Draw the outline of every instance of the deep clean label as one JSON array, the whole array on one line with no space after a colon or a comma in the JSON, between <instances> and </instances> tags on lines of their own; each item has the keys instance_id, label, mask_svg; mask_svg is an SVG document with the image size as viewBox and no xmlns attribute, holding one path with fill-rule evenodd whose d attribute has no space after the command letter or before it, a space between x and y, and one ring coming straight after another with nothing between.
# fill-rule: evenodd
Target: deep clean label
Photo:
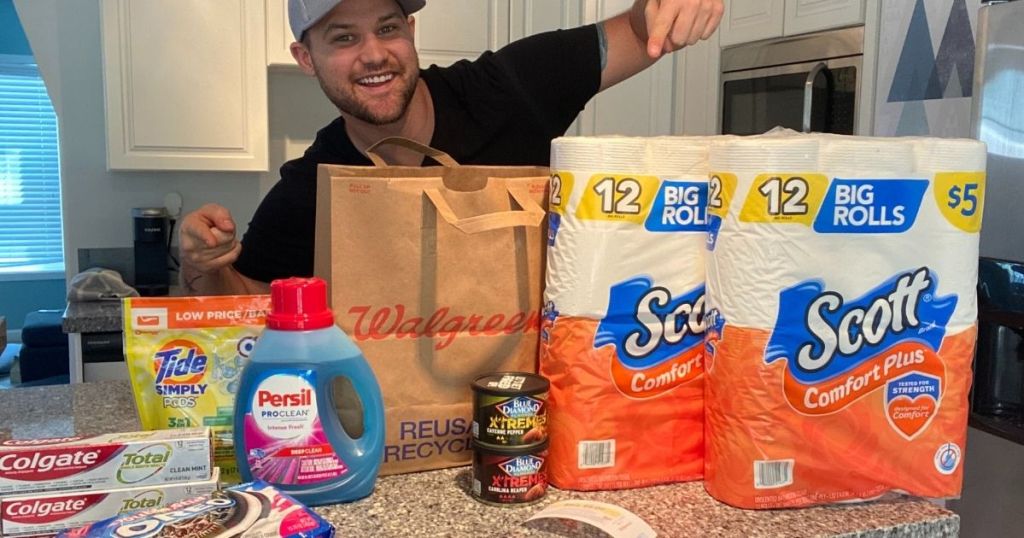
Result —
<instances>
[{"instance_id":1,"label":"deep clean label","mask_svg":"<svg viewBox=\"0 0 1024 538\"><path fill-rule=\"evenodd\" d=\"M269 370L258 380L244 418L244 437L248 463L254 476L272 484L307 485L334 479L346 473L349 469L333 449L323 429L318 410L316 390L316 373L311 370Z\"/></svg>"}]
</instances>

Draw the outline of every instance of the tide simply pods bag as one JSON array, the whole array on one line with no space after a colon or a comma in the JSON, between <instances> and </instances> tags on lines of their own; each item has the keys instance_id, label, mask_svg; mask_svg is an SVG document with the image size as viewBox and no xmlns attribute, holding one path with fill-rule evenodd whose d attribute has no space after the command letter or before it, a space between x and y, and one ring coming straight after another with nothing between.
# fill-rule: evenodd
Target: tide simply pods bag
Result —
<instances>
[{"instance_id":1,"label":"tide simply pods bag","mask_svg":"<svg viewBox=\"0 0 1024 538\"><path fill-rule=\"evenodd\" d=\"M971 371L975 337L978 240L985 191L985 145L969 140L867 138L781 133L726 141L712 145L709 211L706 405L707 437L705 488L715 498L741 508L791 507L870 499L895 491L939 499L960 495Z\"/></svg>"},{"instance_id":2,"label":"tide simply pods bag","mask_svg":"<svg viewBox=\"0 0 1024 538\"><path fill-rule=\"evenodd\" d=\"M123 300L124 350L142 426L146 430L209 426L213 432L215 465L220 466L222 482L236 482L240 480L233 448L233 413L241 372L265 323L265 317L270 308L270 297L266 295L245 296L159 298L127 298Z\"/></svg>"},{"instance_id":3,"label":"tide simply pods bag","mask_svg":"<svg viewBox=\"0 0 1024 538\"><path fill-rule=\"evenodd\" d=\"M552 382L549 397L549 480L559 488L581 490L632 488L659 483L700 479L703 471L703 371L705 218L708 139L700 138L569 137L553 141L548 261L545 295L546 311L542 329L540 372Z\"/></svg>"}]
</instances>

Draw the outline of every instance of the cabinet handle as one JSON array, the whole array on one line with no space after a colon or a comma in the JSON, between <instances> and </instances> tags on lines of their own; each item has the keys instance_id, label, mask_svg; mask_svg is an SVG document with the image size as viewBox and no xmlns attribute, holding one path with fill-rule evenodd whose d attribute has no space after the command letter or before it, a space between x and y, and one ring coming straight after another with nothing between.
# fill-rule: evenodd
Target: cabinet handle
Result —
<instances>
[{"instance_id":1,"label":"cabinet handle","mask_svg":"<svg viewBox=\"0 0 1024 538\"><path fill-rule=\"evenodd\" d=\"M811 132L811 125L813 89L815 79L820 72L827 68L827 64L823 62L818 62L809 72L805 81L803 105L803 111L802 132L808 133Z\"/></svg>"}]
</instances>

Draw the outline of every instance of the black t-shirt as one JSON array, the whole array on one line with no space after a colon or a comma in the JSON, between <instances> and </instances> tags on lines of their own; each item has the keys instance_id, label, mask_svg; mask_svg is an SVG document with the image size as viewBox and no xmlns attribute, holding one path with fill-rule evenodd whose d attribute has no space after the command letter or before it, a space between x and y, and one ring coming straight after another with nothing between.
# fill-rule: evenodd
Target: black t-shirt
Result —
<instances>
[{"instance_id":1,"label":"black t-shirt","mask_svg":"<svg viewBox=\"0 0 1024 538\"><path fill-rule=\"evenodd\" d=\"M549 165L551 139L561 136L599 88L601 67L596 26L589 26L534 35L515 42L494 53L488 52L473 62L464 60L444 68L433 66L420 72L429 89L434 107L435 126L430 145L445 152L462 164L501 165ZM293 276L311 276L313 272L317 164L372 165L353 145L346 132L344 120L340 117L318 132L316 139L301 158L287 162L280 168L281 179L262 200L242 240L242 251L234 266L242 275L263 282Z\"/></svg>"}]
</instances>

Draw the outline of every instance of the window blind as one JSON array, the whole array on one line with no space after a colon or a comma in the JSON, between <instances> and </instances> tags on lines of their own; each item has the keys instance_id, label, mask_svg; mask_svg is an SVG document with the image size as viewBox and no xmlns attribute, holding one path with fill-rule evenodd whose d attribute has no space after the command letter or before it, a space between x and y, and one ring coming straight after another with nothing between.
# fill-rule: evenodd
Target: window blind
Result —
<instances>
[{"instance_id":1,"label":"window blind","mask_svg":"<svg viewBox=\"0 0 1024 538\"><path fill-rule=\"evenodd\" d=\"M57 123L54 111L44 84L35 65L0 58L0 273L18 272L63 271L63 259Z\"/></svg>"}]
</instances>

